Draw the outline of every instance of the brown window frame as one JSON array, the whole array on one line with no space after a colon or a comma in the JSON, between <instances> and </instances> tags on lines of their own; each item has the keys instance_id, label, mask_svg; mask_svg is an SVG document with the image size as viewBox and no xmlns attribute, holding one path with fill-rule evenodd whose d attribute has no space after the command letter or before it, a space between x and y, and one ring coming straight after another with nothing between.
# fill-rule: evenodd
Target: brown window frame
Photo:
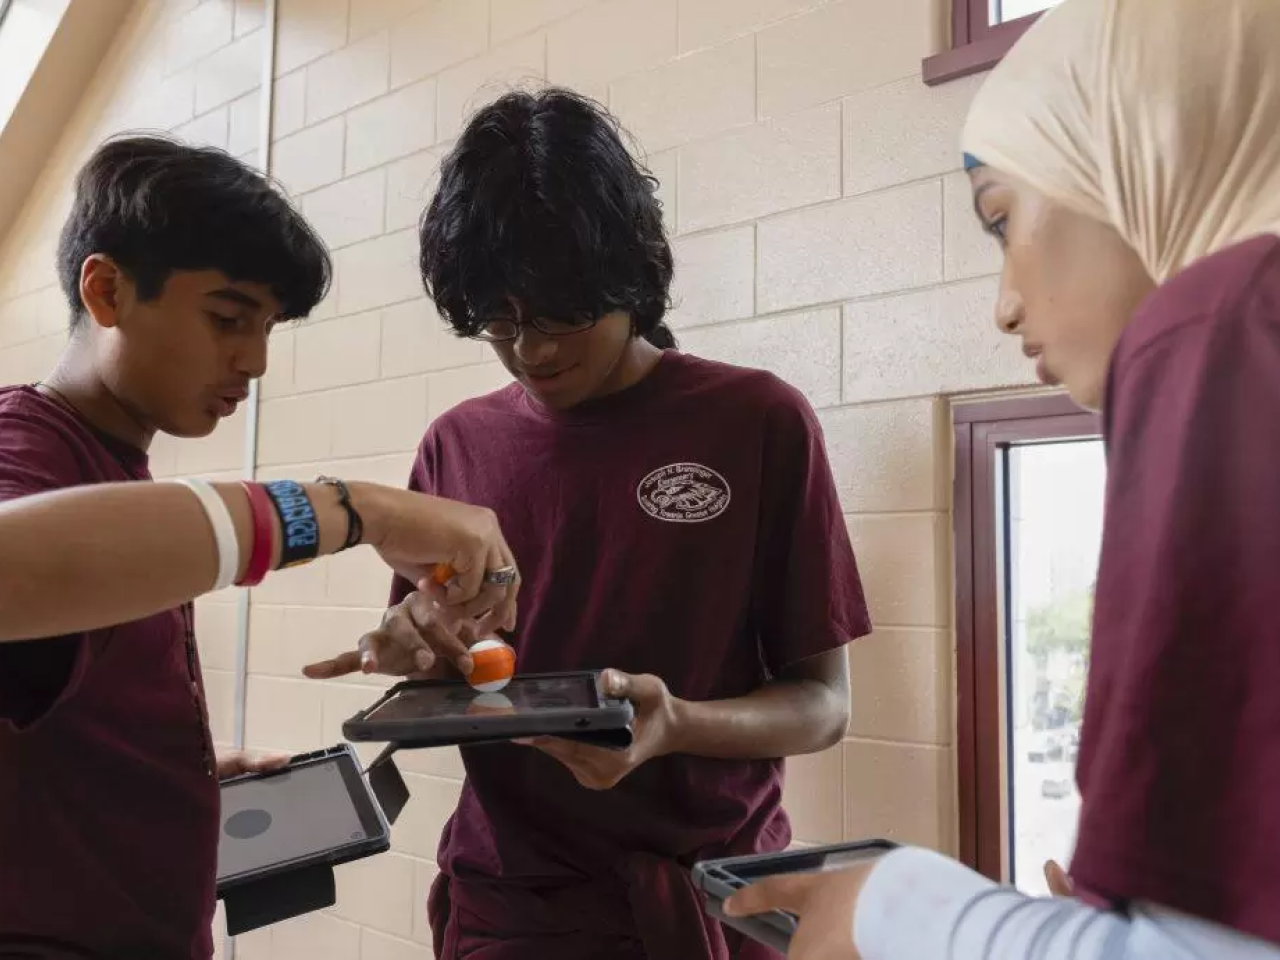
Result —
<instances>
[{"instance_id":1,"label":"brown window frame","mask_svg":"<svg viewBox=\"0 0 1280 960\"><path fill-rule=\"evenodd\" d=\"M1042 13L1035 13L1015 20L991 25L990 20L990 0L951 0L951 48L924 60L922 70L924 82L932 86L987 70L995 66Z\"/></svg>"},{"instance_id":2,"label":"brown window frame","mask_svg":"<svg viewBox=\"0 0 1280 960\"><path fill-rule=\"evenodd\" d=\"M997 882L1005 882L1004 792L1001 754L1003 750L1001 660L1004 641L1001 631L1001 526L997 499L1000 452L1014 444L1101 436L1101 417L1083 410L1062 393L999 399L953 405L955 455L953 529L955 546L957 714L957 769L960 858L965 864Z\"/></svg>"}]
</instances>

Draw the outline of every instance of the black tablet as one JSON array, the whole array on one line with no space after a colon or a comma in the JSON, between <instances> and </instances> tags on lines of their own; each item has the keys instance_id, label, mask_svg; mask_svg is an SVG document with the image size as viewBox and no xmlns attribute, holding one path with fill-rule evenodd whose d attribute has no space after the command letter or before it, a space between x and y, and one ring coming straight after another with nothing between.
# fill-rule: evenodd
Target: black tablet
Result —
<instances>
[{"instance_id":1,"label":"black tablet","mask_svg":"<svg viewBox=\"0 0 1280 960\"><path fill-rule=\"evenodd\" d=\"M880 856L896 848L896 844L886 840L870 840L769 854L730 858L696 863L692 871L695 885L705 896L707 913L724 924L784 954L796 929L796 918L790 914L777 911L750 917L725 917L722 904L734 893L756 881L775 875L835 871L856 862Z\"/></svg>"},{"instance_id":2,"label":"black tablet","mask_svg":"<svg viewBox=\"0 0 1280 960\"><path fill-rule=\"evenodd\" d=\"M242 775L221 782L221 826L218 851L217 896L242 886L313 866L340 864L385 851L390 847L390 828L360 769L356 755L349 743L293 757L285 769L271 773Z\"/></svg>"},{"instance_id":3,"label":"black tablet","mask_svg":"<svg viewBox=\"0 0 1280 960\"><path fill-rule=\"evenodd\" d=\"M599 671L516 675L501 692L483 693L460 681L406 681L395 686L373 705L345 722L342 731L347 740L393 742L405 748L489 743L536 736L564 737L622 750L630 745L633 708L629 701L610 698L602 690Z\"/></svg>"}]
</instances>

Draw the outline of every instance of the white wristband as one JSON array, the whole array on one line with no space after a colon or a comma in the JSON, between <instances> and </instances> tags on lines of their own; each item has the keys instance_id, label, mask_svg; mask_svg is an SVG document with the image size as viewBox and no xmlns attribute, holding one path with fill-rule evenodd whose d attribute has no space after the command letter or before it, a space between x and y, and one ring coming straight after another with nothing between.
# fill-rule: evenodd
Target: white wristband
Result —
<instances>
[{"instance_id":1,"label":"white wristband","mask_svg":"<svg viewBox=\"0 0 1280 960\"><path fill-rule=\"evenodd\" d=\"M177 481L192 490L200 501L214 534L218 553L218 570L216 582L211 589L215 591L225 589L233 584L239 567L239 544L234 524L229 511L223 500L208 482L200 479L185 478Z\"/></svg>"}]
</instances>

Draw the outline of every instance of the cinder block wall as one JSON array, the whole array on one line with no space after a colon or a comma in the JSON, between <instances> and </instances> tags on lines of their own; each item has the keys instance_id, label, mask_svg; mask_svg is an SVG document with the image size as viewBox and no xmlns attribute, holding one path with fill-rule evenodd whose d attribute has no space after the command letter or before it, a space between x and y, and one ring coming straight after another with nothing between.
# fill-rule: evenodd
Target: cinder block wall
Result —
<instances>
[{"instance_id":1,"label":"cinder block wall","mask_svg":"<svg viewBox=\"0 0 1280 960\"><path fill-rule=\"evenodd\" d=\"M1022 357L992 329L995 253L974 226L955 144L974 79L929 90L919 81L920 58L941 48L945 12L936 0L280 0L274 68L271 168L336 250L337 284L316 318L277 334L262 391L257 452L247 464L244 411L204 442L157 442L155 474L310 476L321 471L402 484L425 424L460 400L504 384L506 375L484 347L444 337L416 279L414 225L430 191L435 168L471 109L511 83L545 81L574 86L606 102L621 116L659 180L679 265L673 326L691 353L772 369L799 387L820 410L878 632L852 651L853 721L841 746L789 764L788 802L803 843L880 833L949 850L955 845L948 396L1024 383ZM48 371L62 343L66 312L53 283L52 246L68 203L71 173L102 135L128 127L166 128L258 162L265 37L262 0L140 0L23 213L0 250L0 383L32 381ZM362 551L275 577L251 594L244 722L248 746L293 751L338 741L341 722L376 692L366 680L317 684L300 678L300 664L345 647L379 618L389 579L374 556ZM394 853L339 870L339 904L328 913L239 939L238 957L385 959L430 956L423 905L439 830L458 796L462 771L455 753L440 751L404 757L415 798L397 828ZM236 713L237 596L202 599L198 622L217 740L233 743Z\"/></svg>"}]
</instances>

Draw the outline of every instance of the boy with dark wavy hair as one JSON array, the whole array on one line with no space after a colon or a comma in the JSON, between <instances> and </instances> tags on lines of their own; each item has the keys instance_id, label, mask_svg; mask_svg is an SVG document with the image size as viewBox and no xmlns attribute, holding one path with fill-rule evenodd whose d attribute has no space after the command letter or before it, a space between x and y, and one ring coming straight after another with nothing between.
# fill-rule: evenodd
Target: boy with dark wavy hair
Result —
<instances>
[{"instance_id":1,"label":"boy with dark wavy hair","mask_svg":"<svg viewBox=\"0 0 1280 960\"><path fill-rule=\"evenodd\" d=\"M635 745L616 752L560 740L463 749L467 778L459 806L442 837L430 910L438 958L760 959L770 952L706 919L686 870L698 858L782 849L791 836L780 802L784 757L822 750L841 740L849 713L845 645L871 629L859 577L815 415L799 393L770 374L681 355L663 324L673 264L653 180L628 152L613 118L597 105L568 91L508 94L476 115L443 165L439 188L421 223L421 271L439 312L458 334L490 343L517 382L457 408L435 421L421 444L410 487L491 507L498 515L524 575L520 623L511 637L522 673L607 668L611 690L634 701ZM436 673L449 675L450 642L410 584L397 580L385 624L361 643L385 673L414 669L402 652L422 644L436 649ZM358 667L358 652L312 668L315 675L334 675Z\"/></svg>"}]
</instances>

